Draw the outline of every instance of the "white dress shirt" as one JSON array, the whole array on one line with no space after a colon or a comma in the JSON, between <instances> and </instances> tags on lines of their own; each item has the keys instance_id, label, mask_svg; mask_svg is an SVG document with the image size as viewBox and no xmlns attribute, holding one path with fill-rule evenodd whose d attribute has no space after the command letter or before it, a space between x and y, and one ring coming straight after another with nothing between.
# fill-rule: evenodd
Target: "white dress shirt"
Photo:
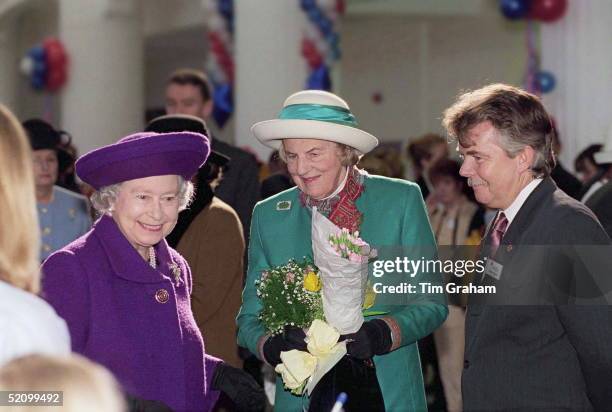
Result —
<instances>
[{"instance_id":1,"label":"white dress shirt","mask_svg":"<svg viewBox=\"0 0 612 412\"><path fill-rule=\"evenodd\" d=\"M529 196L535 189L543 180L542 178L536 178L523 188L509 207L504 210L503 211L508 221L508 229L516 216L522 206Z\"/></svg>"}]
</instances>

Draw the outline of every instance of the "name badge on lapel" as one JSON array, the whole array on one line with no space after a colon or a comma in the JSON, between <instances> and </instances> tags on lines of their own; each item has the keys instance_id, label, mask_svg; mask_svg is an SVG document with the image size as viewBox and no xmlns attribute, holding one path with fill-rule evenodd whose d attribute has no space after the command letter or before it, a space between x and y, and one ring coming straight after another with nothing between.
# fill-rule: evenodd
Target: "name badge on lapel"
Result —
<instances>
[{"instance_id":1,"label":"name badge on lapel","mask_svg":"<svg viewBox=\"0 0 612 412\"><path fill-rule=\"evenodd\" d=\"M485 266L484 275L488 275L492 277L497 280L500 280L502 273L503 269L503 265L497 262L493 259L492 258L488 258Z\"/></svg>"},{"instance_id":2,"label":"name badge on lapel","mask_svg":"<svg viewBox=\"0 0 612 412\"><path fill-rule=\"evenodd\" d=\"M286 201L279 201L276 206L276 210L279 211L285 211L290 210L291 206L291 201L290 201L284 200Z\"/></svg>"}]
</instances>

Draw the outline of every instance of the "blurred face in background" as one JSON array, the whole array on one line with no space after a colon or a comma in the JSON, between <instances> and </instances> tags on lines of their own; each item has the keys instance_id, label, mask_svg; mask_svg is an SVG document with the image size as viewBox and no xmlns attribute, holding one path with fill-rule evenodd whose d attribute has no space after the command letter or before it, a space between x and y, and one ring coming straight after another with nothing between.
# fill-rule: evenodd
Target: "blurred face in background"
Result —
<instances>
[{"instance_id":1,"label":"blurred face in background","mask_svg":"<svg viewBox=\"0 0 612 412\"><path fill-rule=\"evenodd\" d=\"M448 152L448 145L445 143L435 144L431 149L430 154L430 159L423 159L422 162L423 170L428 171L431 167L434 164L440 159L448 157L449 153Z\"/></svg>"},{"instance_id":2,"label":"blurred face in background","mask_svg":"<svg viewBox=\"0 0 612 412\"><path fill-rule=\"evenodd\" d=\"M450 207L457 203L461 199L462 193L462 183L451 176L444 175L437 178L432 182L436 199L446 207Z\"/></svg>"},{"instance_id":3,"label":"blurred face in background","mask_svg":"<svg viewBox=\"0 0 612 412\"><path fill-rule=\"evenodd\" d=\"M283 145L289 173L300 190L312 198L320 200L332 194L338 187L344 178L347 168L341 164L341 148L337 143L328 141L313 139L284 139Z\"/></svg>"},{"instance_id":4,"label":"blurred face in background","mask_svg":"<svg viewBox=\"0 0 612 412\"><path fill-rule=\"evenodd\" d=\"M33 160L35 184L37 188L50 188L55 184L58 178L58 159L56 151L52 149L42 149L33 151Z\"/></svg>"},{"instance_id":5,"label":"blurred face in background","mask_svg":"<svg viewBox=\"0 0 612 412\"><path fill-rule=\"evenodd\" d=\"M212 112L212 101L205 102L200 90L196 85L186 84L170 83L166 89L166 110L167 114L181 114L194 116L206 120Z\"/></svg>"}]
</instances>

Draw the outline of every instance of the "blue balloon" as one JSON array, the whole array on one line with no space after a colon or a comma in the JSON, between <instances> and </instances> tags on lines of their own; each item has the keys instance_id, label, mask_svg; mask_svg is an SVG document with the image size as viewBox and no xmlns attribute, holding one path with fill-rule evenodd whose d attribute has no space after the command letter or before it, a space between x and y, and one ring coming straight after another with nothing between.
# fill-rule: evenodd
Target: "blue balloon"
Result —
<instances>
[{"instance_id":1,"label":"blue balloon","mask_svg":"<svg viewBox=\"0 0 612 412\"><path fill-rule=\"evenodd\" d=\"M307 11L311 9L316 6L315 5L314 0L300 0L300 5L303 10Z\"/></svg>"},{"instance_id":2,"label":"blue balloon","mask_svg":"<svg viewBox=\"0 0 612 412\"><path fill-rule=\"evenodd\" d=\"M329 91L331 90L331 80L328 67L324 64L322 64L314 70L309 76L307 80L306 89L322 90Z\"/></svg>"},{"instance_id":3,"label":"blue balloon","mask_svg":"<svg viewBox=\"0 0 612 412\"><path fill-rule=\"evenodd\" d=\"M317 25L325 37L329 36L333 31L333 25L331 21L326 17L323 14L316 22Z\"/></svg>"},{"instance_id":4,"label":"blue balloon","mask_svg":"<svg viewBox=\"0 0 612 412\"><path fill-rule=\"evenodd\" d=\"M215 121L220 128L222 128L230 117L233 112L233 93L231 84L226 83L219 85L215 85L214 89L213 98L214 105L212 114Z\"/></svg>"},{"instance_id":5,"label":"blue balloon","mask_svg":"<svg viewBox=\"0 0 612 412\"><path fill-rule=\"evenodd\" d=\"M36 90L40 90L44 89L45 85L45 76L43 75L39 75L35 74L33 75L32 75L30 83L32 87Z\"/></svg>"},{"instance_id":6,"label":"blue balloon","mask_svg":"<svg viewBox=\"0 0 612 412\"><path fill-rule=\"evenodd\" d=\"M547 71L540 71L536 73L536 84L540 92L545 93L549 93L554 89L556 84L556 80L553 74Z\"/></svg>"},{"instance_id":7,"label":"blue balloon","mask_svg":"<svg viewBox=\"0 0 612 412\"><path fill-rule=\"evenodd\" d=\"M312 7L308 9L307 8L307 13L310 20L316 23L317 22L323 17L324 17L321 12L317 7Z\"/></svg>"},{"instance_id":8,"label":"blue balloon","mask_svg":"<svg viewBox=\"0 0 612 412\"><path fill-rule=\"evenodd\" d=\"M335 44L337 45L339 40L339 36L338 33L334 32L330 32L326 37L326 41L332 46Z\"/></svg>"},{"instance_id":9,"label":"blue balloon","mask_svg":"<svg viewBox=\"0 0 612 412\"><path fill-rule=\"evenodd\" d=\"M32 74L35 75L44 77L47 71L47 65L45 61L35 60L33 62L33 67Z\"/></svg>"},{"instance_id":10,"label":"blue balloon","mask_svg":"<svg viewBox=\"0 0 612 412\"><path fill-rule=\"evenodd\" d=\"M499 0L499 3L501 11L504 16L509 19L514 20L520 19L526 16L529 10L531 1L529 0Z\"/></svg>"},{"instance_id":11,"label":"blue balloon","mask_svg":"<svg viewBox=\"0 0 612 412\"><path fill-rule=\"evenodd\" d=\"M34 46L28 50L28 55L31 56L34 61L40 61L44 62L46 53L43 47L39 45L35 46Z\"/></svg>"},{"instance_id":12,"label":"blue balloon","mask_svg":"<svg viewBox=\"0 0 612 412\"><path fill-rule=\"evenodd\" d=\"M233 18L233 0L219 0L218 5L218 10L221 15L227 20L232 20Z\"/></svg>"}]
</instances>

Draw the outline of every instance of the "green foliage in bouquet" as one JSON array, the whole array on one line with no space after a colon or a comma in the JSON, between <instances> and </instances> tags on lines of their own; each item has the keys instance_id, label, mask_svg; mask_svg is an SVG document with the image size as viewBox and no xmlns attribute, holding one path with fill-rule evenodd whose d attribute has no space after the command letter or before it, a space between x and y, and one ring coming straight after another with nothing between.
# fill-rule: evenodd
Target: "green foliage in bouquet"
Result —
<instances>
[{"instance_id":1,"label":"green foliage in bouquet","mask_svg":"<svg viewBox=\"0 0 612 412\"><path fill-rule=\"evenodd\" d=\"M304 328L309 327L314 319L325 319L320 291L321 283L318 270L311 260L305 258L301 262L291 259L287 264L274 267L262 272L260 279L256 281L257 295L261 300L263 308L258 316L268 331L273 334L281 333L285 325L289 325Z\"/></svg>"}]
</instances>

